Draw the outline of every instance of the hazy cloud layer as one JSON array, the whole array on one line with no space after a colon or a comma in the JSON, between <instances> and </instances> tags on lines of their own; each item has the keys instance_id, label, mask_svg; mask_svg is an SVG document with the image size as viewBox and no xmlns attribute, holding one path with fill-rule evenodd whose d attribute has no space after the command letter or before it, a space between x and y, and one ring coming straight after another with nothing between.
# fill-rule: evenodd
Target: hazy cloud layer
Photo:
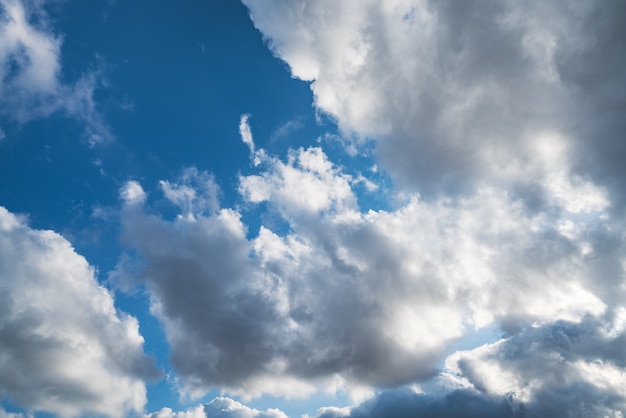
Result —
<instances>
[{"instance_id":1,"label":"hazy cloud layer","mask_svg":"<svg viewBox=\"0 0 626 418\"><path fill-rule=\"evenodd\" d=\"M135 318L116 311L111 294L97 283L93 269L84 258L75 253L69 242L55 232L33 230L22 220L0 206L0 397L5 397L31 411L43 410L67 417L82 415L121 417L132 411L141 412L146 400L145 379L156 378L159 374L152 362L143 353L143 341Z\"/></svg>"},{"instance_id":2,"label":"hazy cloud layer","mask_svg":"<svg viewBox=\"0 0 626 418\"><path fill-rule=\"evenodd\" d=\"M343 132L376 140L382 164L401 182L425 194L466 191L478 182L486 181L523 191L531 204L540 202L544 195L543 180L552 167L544 164L538 145L547 137L561 138L567 148L555 151L584 178L589 176L618 193L621 206L626 148L620 134L624 129L626 47L624 43L623 2L497 2L481 1L453 2L355 0L351 1L245 1L254 22L278 57L288 63L294 76L311 82L317 108L335 117Z\"/></svg>"}]
</instances>

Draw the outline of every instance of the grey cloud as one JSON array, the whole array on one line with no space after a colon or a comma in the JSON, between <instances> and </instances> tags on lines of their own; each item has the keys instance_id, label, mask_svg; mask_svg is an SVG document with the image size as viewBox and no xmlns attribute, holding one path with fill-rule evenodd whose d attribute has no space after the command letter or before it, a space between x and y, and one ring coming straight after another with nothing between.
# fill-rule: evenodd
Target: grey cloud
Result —
<instances>
[{"instance_id":1,"label":"grey cloud","mask_svg":"<svg viewBox=\"0 0 626 418\"><path fill-rule=\"evenodd\" d=\"M0 342L0 394L29 411L45 411L67 417L90 414L114 417L120 417L130 411L141 411L146 401L146 390L144 380L159 378L159 373L151 359L146 357L142 349L143 342L136 319L114 309L112 296L96 282L93 270L81 256L76 254L68 242L55 232L32 230L24 221L0 207Z\"/></svg>"},{"instance_id":2,"label":"grey cloud","mask_svg":"<svg viewBox=\"0 0 626 418\"><path fill-rule=\"evenodd\" d=\"M406 389L400 389L384 392L361 404L350 408L321 408L316 418L348 417L352 418L397 417L515 417L525 418L621 416L626 409L626 395L623 390L626 355L623 349L625 338L623 327L618 331L609 331L610 323L598 318L588 317L577 323L562 321L535 328L528 328L500 343L452 355L453 362L457 367L455 377L469 381L471 387L445 390L445 385L433 394L419 393Z\"/></svg>"},{"instance_id":3,"label":"grey cloud","mask_svg":"<svg viewBox=\"0 0 626 418\"><path fill-rule=\"evenodd\" d=\"M323 408L316 418L381 418L386 417L409 418L474 418L492 418L523 417L524 415L514 412L514 408L507 397L492 397L468 390L456 390L442 396L432 396L402 389L380 393L375 398L353 408L348 412L332 408Z\"/></svg>"},{"instance_id":4,"label":"grey cloud","mask_svg":"<svg viewBox=\"0 0 626 418\"><path fill-rule=\"evenodd\" d=\"M281 321L264 289L255 284L255 274L248 256L250 248L238 219L234 213L227 211L194 220L182 218L172 223L134 211L125 213L124 222L126 237L142 257L146 266L141 275L158 302L153 308L159 317L164 320L172 348L172 364L189 380L202 382L200 386L232 385L251 374L262 371L263 366L271 359L281 326Z\"/></svg>"}]
</instances>

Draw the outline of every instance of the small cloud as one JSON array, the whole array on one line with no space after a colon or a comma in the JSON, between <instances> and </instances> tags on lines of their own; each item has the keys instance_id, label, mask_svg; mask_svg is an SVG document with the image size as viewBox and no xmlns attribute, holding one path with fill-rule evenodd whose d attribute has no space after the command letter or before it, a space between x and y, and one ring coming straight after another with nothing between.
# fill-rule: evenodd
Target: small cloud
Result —
<instances>
[{"instance_id":1,"label":"small cloud","mask_svg":"<svg viewBox=\"0 0 626 418\"><path fill-rule=\"evenodd\" d=\"M288 136L293 133L303 128L302 118L299 116L294 119L288 121L280 126L274 130L270 136L270 142L274 142L280 138Z\"/></svg>"},{"instance_id":2,"label":"small cloud","mask_svg":"<svg viewBox=\"0 0 626 418\"><path fill-rule=\"evenodd\" d=\"M248 121L250 117L250 114L243 114L240 118L239 130L241 137L242 141L249 147L251 154L254 154L255 150L255 146L250 126Z\"/></svg>"},{"instance_id":3,"label":"small cloud","mask_svg":"<svg viewBox=\"0 0 626 418\"><path fill-rule=\"evenodd\" d=\"M147 196L140 184L137 181L131 180L124 184L120 191L120 198L128 205L134 205L143 204L146 200Z\"/></svg>"}]
</instances>

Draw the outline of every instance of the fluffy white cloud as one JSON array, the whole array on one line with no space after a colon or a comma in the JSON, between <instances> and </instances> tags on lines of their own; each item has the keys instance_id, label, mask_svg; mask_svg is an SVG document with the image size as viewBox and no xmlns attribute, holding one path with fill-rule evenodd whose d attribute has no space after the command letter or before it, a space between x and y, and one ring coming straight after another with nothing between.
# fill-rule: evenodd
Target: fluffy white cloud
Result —
<instances>
[{"instance_id":1,"label":"fluffy white cloud","mask_svg":"<svg viewBox=\"0 0 626 418\"><path fill-rule=\"evenodd\" d=\"M33 230L21 219L0 206L0 342L0 394L29 411L46 411L62 416L95 415L121 417L132 411L141 412L146 401L146 390L144 379L159 376L151 360L143 354L143 342L136 319L116 310L110 293L96 282L93 269L84 258L75 253L69 242L52 231Z\"/></svg>"},{"instance_id":2,"label":"fluffy white cloud","mask_svg":"<svg viewBox=\"0 0 626 418\"><path fill-rule=\"evenodd\" d=\"M166 407L157 412L152 413L144 416L144 418L206 418L203 404L198 406L187 410L188 411L175 412L170 408Z\"/></svg>"},{"instance_id":3,"label":"fluffy white cloud","mask_svg":"<svg viewBox=\"0 0 626 418\"><path fill-rule=\"evenodd\" d=\"M620 116L626 99L622 93L626 84L622 69L626 54L623 25L624 5L620 3L559 2L471 1L462 2L431 2L424 0L365 0L337 1L244 0L255 24L267 40L272 50L290 66L293 76L310 81L316 106L336 119L344 133L376 140L382 164L403 184L410 184L424 194L460 191L486 180L521 192L532 203L540 202L546 192L541 184L553 167L541 164L535 144L548 134L567 138L570 153L567 162L574 165L584 179L589 175L623 197L619 180L626 176L623 163L626 151L619 133L624 131L624 118Z\"/></svg>"},{"instance_id":4,"label":"fluffy white cloud","mask_svg":"<svg viewBox=\"0 0 626 418\"><path fill-rule=\"evenodd\" d=\"M194 408L184 412L175 412L168 408L163 408L161 411L143 416L146 418L288 418L282 411L271 408L263 412L247 406L227 397L219 397L214 399L205 405L200 405Z\"/></svg>"},{"instance_id":5,"label":"fluffy white cloud","mask_svg":"<svg viewBox=\"0 0 626 418\"><path fill-rule=\"evenodd\" d=\"M179 374L180 387L187 395L198 396L214 386L246 397L267 393L290 396L305 395L317 389L334 391L398 385L434 375L439 362L458 339L476 329L495 325L512 334L535 324L548 324L558 320L579 321L586 316L612 315L619 311L619 300L624 294L621 228L606 212L602 192L590 183L571 183L563 197L549 200L549 212L530 211L522 200L504 191L485 186L474 195L425 201L410 195L397 210L359 212L349 176L331 162L320 148L292 151L286 161L264 157L259 174L240 177L240 192L248 204L265 202L270 211L287 223L288 229L280 233L262 225L256 237L247 239L247 228L238 212L230 208L178 217L172 221L129 207L122 212L123 231L130 246L139 256L138 264L121 263L117 269L144 282L150 292L153 312L163 321L172 350L172 362ZM575 205L569 196L593 196Z\"/></svg>"},{"instance_id":6,"label":"fluffy white cloud","mask_svg":"<svg viewBox=\"0 0 626 418\"><path fill-rule=\"evenodd\" d=\"M24 2L20 0L1 0L0 5L0 96L0 113L16 121L22 123L60 111L71 117L76 118L85 124L84 140L91 146L111 139L112 135L97 108L94 98L94 92L102 81L99 72L88 72L71 84L61 82L61 52L62 36L53 32L47 24L48 20L44 9L45 1L37 2Z\"/></svg>"}]
</instances>

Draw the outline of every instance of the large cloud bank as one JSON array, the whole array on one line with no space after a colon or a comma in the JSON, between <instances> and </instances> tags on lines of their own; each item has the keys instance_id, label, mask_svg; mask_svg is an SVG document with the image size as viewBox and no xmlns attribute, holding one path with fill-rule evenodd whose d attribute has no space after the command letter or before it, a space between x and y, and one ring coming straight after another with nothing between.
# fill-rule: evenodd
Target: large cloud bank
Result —
<instances>
[{"instance_id":1,"label":"large cloud bank","mask_svg":"<svg viewBox=\"0 0 626 418\"><path fill-rule=\"evenodd\" d=\"M621 196L626 152L620 133L624 131L625 79L622 72L626 56L622 18L625 12L623 2L519 2L394 0L316 1L263 0L243 2L250 8L251 17L275 53L289 65L294 76L311 82L317 108L335 118L345 133L376 140L381 161L405 184L411 184L424 194L463 190L479 180L497 182L525 191L535 201L542 199L541 183L546 174L537 159L536 141L543 135L556 135L566 140L568 147L564 155L578 173L613 186Z\"/></svg>"},{"instance_id":2,"label":"large cloud bank","mask_svg":"<svg viewBox=\"0 0 626 418\"><path fill-rule=\"evenodd\" d=\"M132 411L141 412L146 401L145 379L159 377L152 361L143 354L143 341L135 318L121 313L115 309L110 293L98 284L94 276L94 270L83 257L75 253L69 242L54 232L31 229L23 220L0 206L0 397L6 398L32 412L45 411L66 417L83 415L121 417ZM0 416L12 417L1 409Z\"/></svg>"}]
</instances>

